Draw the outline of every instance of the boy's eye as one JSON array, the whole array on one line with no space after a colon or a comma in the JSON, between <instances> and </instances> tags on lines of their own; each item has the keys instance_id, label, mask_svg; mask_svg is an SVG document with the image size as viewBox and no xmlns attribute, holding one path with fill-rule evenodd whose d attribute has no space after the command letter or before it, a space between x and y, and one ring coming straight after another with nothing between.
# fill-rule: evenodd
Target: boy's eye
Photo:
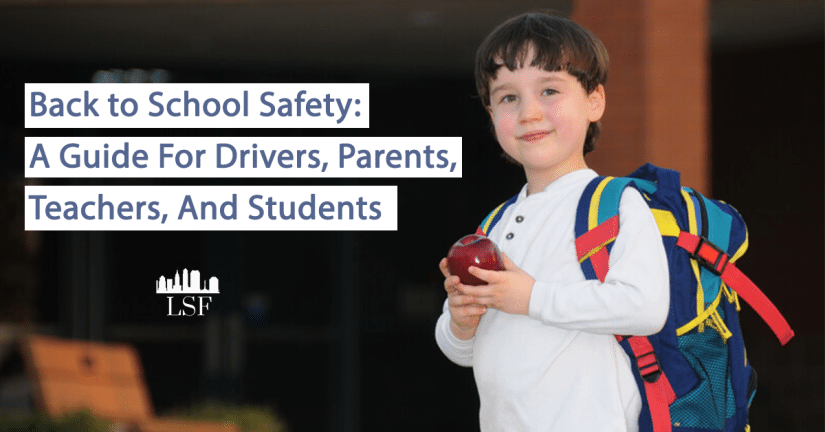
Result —
<instances>
[{"instance_id":1,"label":"boy's eye","mask_svg":"<svg viewBox=\"0 0 825 432\"><path fill-rule=\"evenodd\" d=\"M501 102L504 103L515 102L517 99L518 98L514 95L506 95L501 98Z\"/></svg>"},{"instance_id":2,"label":"boy's eye","mask_svg":"<svg viewBox=\"0 0 825 432\"><path fill-rule=\"evenodd\" d=\"M554 89L548 88L547 88L542 91L542 95L548 96L553 95L558 93L558 91Z\"/></svg>"}]
</instances>

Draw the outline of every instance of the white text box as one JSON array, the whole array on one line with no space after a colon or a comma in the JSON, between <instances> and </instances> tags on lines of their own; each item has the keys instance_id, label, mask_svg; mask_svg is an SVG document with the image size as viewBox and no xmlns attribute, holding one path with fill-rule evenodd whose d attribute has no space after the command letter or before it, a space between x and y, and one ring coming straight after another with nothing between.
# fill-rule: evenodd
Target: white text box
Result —
<instances>
[{"instance_id":1,"label":"white text box","mask_svg":"<svg viewBox=\"0 0 825 432\"><path fill-rule=\"evenodd\" d=\"M25 128L32 128L369 128L369 84L161 84L157 83L115 84L72 83L68 84L25 84Z\"/></svg>"},{"instance_id":2,"label":"white text box","mask_svg":"<svg viewBox=\"0 0 825 432\"><path fill-rule=\"evenodd\" d=\"M265 231L269 230L346 231L393 231L397 229L397 186L25 186L25 229L37 231L162 231Z\"/></svg>"}]
</instances>

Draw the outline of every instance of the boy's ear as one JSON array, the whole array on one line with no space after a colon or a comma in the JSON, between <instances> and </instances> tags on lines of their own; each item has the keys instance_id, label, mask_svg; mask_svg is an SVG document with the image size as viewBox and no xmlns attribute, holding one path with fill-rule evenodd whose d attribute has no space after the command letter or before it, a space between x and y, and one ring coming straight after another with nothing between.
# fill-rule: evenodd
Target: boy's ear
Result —
<instances>
[{"instance_id":1,"label":"boy's ear","mask_svg":"<svg viewBox=\"0 0 825 432\"><path fill-rule=\"evenodd\" d=\"M591 122L596 122L603 116L605 108L605 90L603 85L599 84L588 96L588 120Z\"/></svg>"}]
</instances>

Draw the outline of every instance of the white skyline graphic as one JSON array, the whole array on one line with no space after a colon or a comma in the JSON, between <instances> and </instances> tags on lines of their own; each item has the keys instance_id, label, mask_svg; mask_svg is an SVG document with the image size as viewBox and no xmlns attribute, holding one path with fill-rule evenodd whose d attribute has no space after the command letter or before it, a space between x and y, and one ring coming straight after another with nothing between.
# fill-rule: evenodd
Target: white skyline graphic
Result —
<instances>
[{"instance_id":1,"label":"white skyline graphic","mask_svg":"<svg viewBox=\"0 0 825 432\"><path fill-rule=\"evenodd\" d=\"M220 294L218 278L214 276L207 281L205 279L201 285L200 272L197 270L188 271L185 267L183 270L183 283L181 284L180 272L176 271L174 278L167 279L163 274L156 282L156 294Z\"/></svg>"}]
</instances>

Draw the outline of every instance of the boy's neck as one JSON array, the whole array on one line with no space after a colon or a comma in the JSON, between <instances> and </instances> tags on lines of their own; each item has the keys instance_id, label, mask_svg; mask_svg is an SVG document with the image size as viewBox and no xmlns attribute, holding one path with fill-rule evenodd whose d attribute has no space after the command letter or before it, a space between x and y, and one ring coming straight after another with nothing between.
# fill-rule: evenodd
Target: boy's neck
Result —
<instances>
[{"instance_id":1,"label":"boy's neck","mask_svg":"<svg viewBox=\"0 0 825 432\"><path fill-rule=\"evenodd\" d=\"M580 170L589 169L583 158L569 161L565 164L551 169L533 170L525 167L525 172L527 183L527 196L543 191L550 184L567 174Z\"/></svg>"}]
</instances>

